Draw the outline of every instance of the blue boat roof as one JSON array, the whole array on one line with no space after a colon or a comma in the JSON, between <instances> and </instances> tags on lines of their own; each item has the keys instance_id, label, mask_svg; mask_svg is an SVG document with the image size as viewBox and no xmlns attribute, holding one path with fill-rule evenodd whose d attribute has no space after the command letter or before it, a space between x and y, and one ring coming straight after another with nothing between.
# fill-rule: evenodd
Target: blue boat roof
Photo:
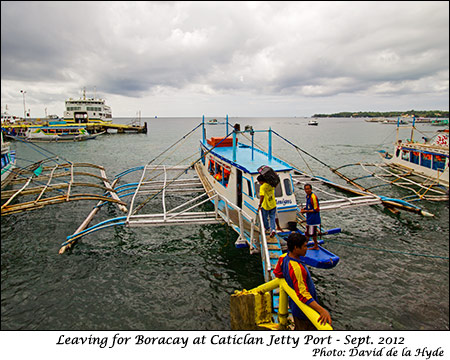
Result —
<instances>
[{"instance_id":1,"label":"blue boat roof","mask_svg":"<svg viewBox=\"0 0 450 360\"><path fill-rule=\"evenodd\" d=\"M260 166L265 165L270 166L275 172L284 171L288 171L293 169L289 164L273 156L271 160L269 160L268 154L256 148L253 149L253 161L252 158L252 147L246 144L238 143L236 150L236 161L233 161L233 147L216 147L211 152L223 160L241 169L248 173L253 174L259 173L257 170ZM205 142L201 142L208 150L212 148L212 146Z\"/></svg>"}]
</instances>

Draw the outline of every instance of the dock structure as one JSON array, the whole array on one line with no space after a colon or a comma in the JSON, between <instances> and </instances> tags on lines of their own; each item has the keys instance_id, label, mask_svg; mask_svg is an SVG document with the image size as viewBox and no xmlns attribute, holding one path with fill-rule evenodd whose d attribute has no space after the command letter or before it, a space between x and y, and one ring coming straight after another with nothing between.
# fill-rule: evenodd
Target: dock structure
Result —
<instances>
[{"instance_id":1,"label":"dock structure","mask_svg":"<svg viewBox=\"0 0 450 360\"><path fill-rule=\"evenodd\" d=\"M147 127L147 122L144 122L144 125L136 125L130 124L132 125L119 124L102 122L100 123L86 123L86 129L91 133L97 133L108 132L108 130L114 130L118 133L142 133L146 134L148 130Z\"/></svg>"},{"instance_id":2,"label":"dock structure","mask_svg":"<svg viewBox=\"0 0 450 360\"><path fill-rule=\"evenodd\" d=\"M91 134L97 134L111 132L111 130L117 133L141 133L146 134L148 131L147 121L142 126L140 123L126 124L119 124L108 122L102 122L104 121L82 123L68 122L54 123L47 121L38 121L34 122L30 121L24 121L16 123L2 123L2 130L8 135L12 133L16 134L25 133L30 126L51 126L51 128L56 129L70 125L81 125L86 126L86 130Z\"/></svg>"}]
</instances>

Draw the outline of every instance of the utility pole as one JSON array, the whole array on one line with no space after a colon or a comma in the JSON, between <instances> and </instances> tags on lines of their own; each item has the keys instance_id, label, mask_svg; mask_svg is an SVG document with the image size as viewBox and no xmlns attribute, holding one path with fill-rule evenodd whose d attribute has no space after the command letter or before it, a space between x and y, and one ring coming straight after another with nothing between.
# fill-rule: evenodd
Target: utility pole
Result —
<instances>
[{"instance_id":1,"label":"utility pole","mask_svg":"<svg viewBox=\"0 0 450 360\"><path fill-rule=\"evenodd\" d=\"M23 94L23 98L24 114L24 119L26 119L26 112L25 97L26 91L22 90L19 91Z\"/></svg>"}]
</instances>

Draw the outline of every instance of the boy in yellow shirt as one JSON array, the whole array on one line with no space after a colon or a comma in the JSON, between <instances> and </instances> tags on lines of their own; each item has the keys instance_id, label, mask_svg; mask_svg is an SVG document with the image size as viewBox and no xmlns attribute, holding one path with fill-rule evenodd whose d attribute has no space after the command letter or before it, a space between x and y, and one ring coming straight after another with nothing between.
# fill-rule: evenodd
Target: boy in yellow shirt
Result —
<instances>
[{"instance_id":1,"label":"boy in yellow shirt","mask_svg":"<svg viewBox=\"0 0 450 360\"><path fill-rule=\"evenodd\" d=\"M256 178L260 185L260 200L258 210L262 211L263 220L265 229L268 230L270 229L270 236L273 237L275 236L275 230L276 222L275 224L276 212L275 188L268 184L262 175L260 175Z\"/></svg>"}]
</instances>

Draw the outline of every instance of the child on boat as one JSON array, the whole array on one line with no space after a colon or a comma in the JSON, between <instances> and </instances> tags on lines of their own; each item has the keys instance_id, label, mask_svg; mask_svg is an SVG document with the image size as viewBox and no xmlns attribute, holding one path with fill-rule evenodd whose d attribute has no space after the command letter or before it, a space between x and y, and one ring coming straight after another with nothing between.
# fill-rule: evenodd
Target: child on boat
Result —
<instances>
[{"instance_id":1,"label":"child on boat","mask_svg":"<svg viewBox=\"0 0 450 360\"><path fill-rule=\"evenodd\" d=\"M263 220L265 229L268 230L270 229L270 236L274 237L276 233L275 228L276 230L276 204L274 187L268 184L263 176L261 175L257 176L257 180L261 186L260 187L260 200L258 210L262 211Z\"/></svg>"},{"instance_id":2,"label":"child on boat","mask_svg":"<svg viewBox=\"0 0 450 360\"><path fill-rule=\"evenodd\" d=\"M313 237L314 245L311 249L314 250L319 250L317 239L318 229L321 223L320 210L318 197L312 192L312 186L309 184L305 184L304 188L306 195L306 205L302 210L301 208L301 213L306 213L306 222L307 222L305 235L309 241L310 237Z\"/></svg>"}]
</instances>

